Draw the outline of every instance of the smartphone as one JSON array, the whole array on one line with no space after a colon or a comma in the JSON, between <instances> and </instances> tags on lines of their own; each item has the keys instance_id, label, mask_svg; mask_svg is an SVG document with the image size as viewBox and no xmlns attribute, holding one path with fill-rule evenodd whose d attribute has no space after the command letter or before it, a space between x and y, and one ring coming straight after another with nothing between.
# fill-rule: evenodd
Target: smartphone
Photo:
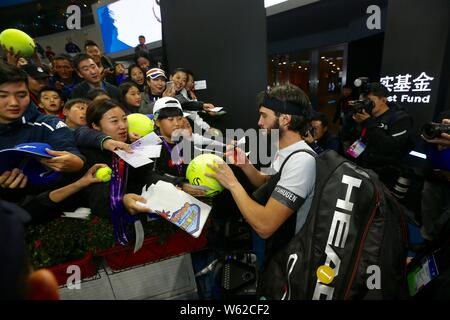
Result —
<instances>
[{"instance_id":1,"label":"smartphone","mask_svg":"<svg viewBox=\"0 0 450 320\"><path fill-rule=\"evenodd\" d=\"M171 91L172 90L174 83L173 85L173 81L169 81L167 82L166 83L166 89L167 91Z\"/></svg>"}]
</instances>

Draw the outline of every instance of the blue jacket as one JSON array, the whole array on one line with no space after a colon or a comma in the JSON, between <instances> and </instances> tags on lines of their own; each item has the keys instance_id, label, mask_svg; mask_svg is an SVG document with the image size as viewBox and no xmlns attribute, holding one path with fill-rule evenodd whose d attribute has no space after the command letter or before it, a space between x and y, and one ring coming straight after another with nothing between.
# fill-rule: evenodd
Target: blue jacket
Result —
<instances>
[{"instance_id":1,"label":"blue jacket","mask_svg":"<svg viewBox=\"0 0 450 320\"><path fill-rule=\"evenodd\" d=\"M62 120L54 116L45 115L39 112L34 104L31 102L27 109L21 117L8 124L0 124L0 149L11 148L19 144L24 143L37 142L48 143L54 150L61 151L67 151L78 156L82 159L84 158L79 151L76 146L73 133Z\"/></svg>"}]
</instances>

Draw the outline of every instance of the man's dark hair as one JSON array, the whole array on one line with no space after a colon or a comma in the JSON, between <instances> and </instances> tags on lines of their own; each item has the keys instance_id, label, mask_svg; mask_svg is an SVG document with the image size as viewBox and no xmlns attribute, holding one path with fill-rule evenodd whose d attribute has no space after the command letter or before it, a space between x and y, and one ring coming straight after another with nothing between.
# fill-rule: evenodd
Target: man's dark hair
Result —
<instances>
[{"instance_id":1,"label":"man's dark hair","mask_svg":"<svg viewBox=\"0 0 450 320\"><path fill-rule=\"evenodd\" d=\"M85 50L88 46L95 46L99 48L99 47L94 41L90 40L86 40L84 46Z\"/></svg>"},{"instance_id":2,"label":"man's dark hair","mask_svg":"<svg viewBox=\"0 0 450 320\"><path fill-rule=\"evenodd\" d=\"M40 102L41 97L43 93L43 92L47 92L49 91L57 93L60 98L62 99L61 91L55 88L48 86L47 86L40 90L40 91L38 95L38 99Z\"/></svg>"},{"instance_id":3,"label":"man's dark hair","mask_svg":"<svg viewBox=\"0 0 450 320\"><path fill-rule=\"evenodd\" d=\"M117 107L121 108L125 111L123 107L123 106L116 101L112 100L106 100L101 99L103 100L98 100L89 105L87 110L86 113L86 117L87 125L92 128L93 128L93 124L99 125L102 118L104 114L110 110L115 108Z\"/></svg>"},{"instance_id":4,"label":"man's dark hair","mask_svg":"<svg viewBox=\"0 0 450 320\"><path fill-rule=\"evenodd\" d=\"M104 90L102 89L96 89L98 88L89 90L87 94L87 98L92 101L97 97L101 95L104 95L109 97L108 93Z\"/></svg>"},{"instance_id":5,"label":"man's dark hair","mask_svg":"<svg viewBox=\"0 0 450 320\"><path fill-rule=\"evenodd\" d=\"M145 36L143 35L139 35L138 39L139 38L144 38L145 40Z\"/></svg>"},{"instance_id":6,"label":"man's dark hair","mask_svg":"<svg viewBox=\"0 0 450 320\"><path fill-rule=\"evenodd\" d=\"M328 117L325 113L317 112L312 116L311 121L320 121L323 127L328 127Z\"/></svg>"},{"instance_id":7,"label":"man's dark hair","mask_svg":"<svg viewBox=\"0 0 450 320\"><path fill-rule=\"evenodd\" d=\"M383 85L380 83L375 82L368 84L368 91L367 89L368 94L370 94L379 98L388 97L389 95L388 89Z\"/></svg>"},{"instance_id":8,"label":"man's dark hair","mask_svg":"<svg viewBox=\"0 0 450 320\"><path fill-rule=\"evenodd\" d=\"M78 72L79 70L79 64L83 61L90 59L92 59L93 58L89 55L84 53L80 53L75 56L73 62L73 66Z\"/></svg>"},{"instance_id":9,"label":"man's dark hair","mask_svg":"<svg viewBox=\"0 0 450 320\"><path fill-rule=\"evenodd\" d=\"M88 108L92 103L92 102L86 99L80 98L75 98L77 99L72 99L66 102L63 108L69 110L76 104L85 104Z\"/></svg>"},{"instance_id":10,"label":"man's dark hair","mask_svg":"<svg viewBox=\"0 0 450 320\"><path fill-rule=\"evenodd\" d=\"M53 57L53 61L60 60L64 60L68 61L72 66L72 60L71 56L64 54L60 54Z\"/></svg>"},{"instance_id":11,"label":"man's dark hair","mask_svg":"<svg viewBox=\"0 0 450 320\"><path fill-rule=\"evenodd\" d=\"M8 64L4 64L0 63L0 85L1 85L5 83L10 83L23 82L28 85L28 77L26 72L19 68L15 66L12 66Z\"/></svg>"},{"instance_id":12,"label":"man's dark hair","mask_svg":"<svg viewBox=\"0 0 450 320\"><path fill-rule=\"evenodd\" d=\"M279 100L283 102L289 102L298 106L302 111L303 115L291 115L291 122L287 129L300 133L306 132L309 126L309 120L312 110L311 104L309 99L302 89L294 85L290 84L284 84L286 85L276 86L265 92L260 92L257 97L258 109L263 106L266 95L270 99L274 99ZM280 117L281 113L274 110L276 117Z\"/></svg>"},{"instance_id":13,"label":"man's dark hair","mask_svg":"<svg viewBox=\"0 0 450 320\"><path fill-rule=\"evenodd\" d=\"M343 89L353 89L352 85L350 84L345 84L343 87Z\"/></svg>"}]
</instances>

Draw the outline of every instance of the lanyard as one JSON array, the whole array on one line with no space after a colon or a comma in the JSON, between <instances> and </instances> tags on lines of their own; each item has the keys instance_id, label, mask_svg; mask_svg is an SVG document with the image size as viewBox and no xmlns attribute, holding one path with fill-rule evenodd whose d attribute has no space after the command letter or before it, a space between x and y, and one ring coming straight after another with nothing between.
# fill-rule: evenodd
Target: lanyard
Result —
<instances>
[{"instance_id":1,"label":"lanyard","mask_svg":"<svg viewBox=\"0 0 450 320\"><path fill-rule=\"evenodd\" d=\"M180 177L184 176L183 175L183 170L182 172L183 164L183 160L179 161L179 152L180 154L179 148L177 143L176 148L177 152L176 154L178 158L176 162L175 163L172 159L172 154L173 146L172 148L164 138L160 136L163 143L165 147L169 153L170 154L169 167L173 167L175 165L179 174Z\"/></svg>"},{"instance_id":2,"label":"lanyard","mask_svg":"<svg viewBox=\"0 0 450 320\"><path fill-rule=\"evenodd\" d=\"M127 182L128 170L126 163L115 154L113 154L112 163L112 178L110 184L110 205L112 213L112 219L116 241L123 245L128 243L130 238L127 231L127 227L128 223L134 223L137 217L132 216L127 213L123 204L123 197L125 190L124 190Z\"/></svg>"},{"instance_id":3,"label":"lanyard","mask_svg":"<svg viewBox=\"0 0 450 320\"><path fill-rule=\"evenodd\" d=\"M367 129L365 128L367 127L364 127L361 132L361 138L364 138L366 134Z\"/></svg>"}]
</instances>

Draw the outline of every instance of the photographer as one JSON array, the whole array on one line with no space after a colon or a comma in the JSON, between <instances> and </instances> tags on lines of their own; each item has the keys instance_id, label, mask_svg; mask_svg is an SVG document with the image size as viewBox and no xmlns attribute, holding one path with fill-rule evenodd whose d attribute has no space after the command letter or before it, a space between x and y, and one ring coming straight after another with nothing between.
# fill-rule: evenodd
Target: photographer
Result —
<instances>
[{"instance_id":1,"label":"photographer","mask_svg":"<svg viewBox=\"0 0 450 320\"><path fill-rule=\"evenodd\" d=\"M328 116L324 113L316 113L312 118L310 124L311 128L307 133L304 139L313 150L318 154L322 153L326 150L333 150L339 153L340 143L338 137L332 133L328 129Z\"/></svg>"},{"instance_id":2,"label":"photographer","mask_svg":"<svg viewBox=\"0 0 450 320\"><path fill-rule=\"evenodd\" d=\"M424 130L423 139L429 143L428 147L427 156L431 163L433 170L425 182L422 194L422 234L425 239L432 240L438 237L444 229L446 224L450 223L450 160L450 135L445 133L441 133L438 138L430 139L427 130ZM450 111L441 116L442 122L448 130L450 127L450 119L442 119L442 117L450 117Z\"/></svg>"},{"instance_id":3,"label":"photographer","mask_svg":"<svg viewBox=\"0 0 450 320\"><path fill-rule=\"evenodd\" d=\"M388 186L392 186L396 180L401 161L408 152L410 147L410 141L409 136L412 125L412 120L411 116L395 104L387 103L388 90L381 83L368 83L366 90L367 94L364 99L353 102L354 113L352 117L355 122L361 126L358 135L353 143L346 151L353 161L366 168L372 169L377 172L381 180Z\"/></svg>"},{"instance_id":4,"label":"photographer","mask_svg":"<svg viewBox=\"0 0 450 320\"><path fill-rule=\"evenodd\" d=\"M441 134L436 136L438 137L433 137L422 135L423 139L429 143L434 144L440 149L442 149L450 147L450 133L448 133L450 126L450 119L443 119L442 122L443 127L446 128L447 133L442 132ZM437 129L433 129L433 126L430 125L430 128L435 131Z\"/></svg>"}]
</instances>

